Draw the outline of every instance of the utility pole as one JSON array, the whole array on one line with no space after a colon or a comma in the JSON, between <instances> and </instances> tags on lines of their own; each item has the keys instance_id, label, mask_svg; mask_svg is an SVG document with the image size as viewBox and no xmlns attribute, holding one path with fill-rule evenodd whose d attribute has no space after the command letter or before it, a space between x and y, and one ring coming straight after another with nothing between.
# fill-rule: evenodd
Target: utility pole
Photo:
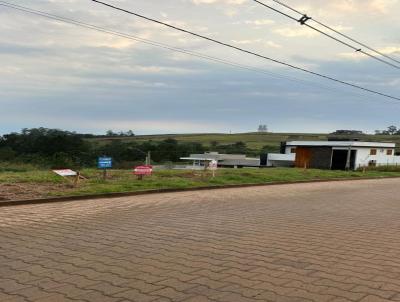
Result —
<instances>
[{"instance_id":1,"label":"utility pole","mask_svg":"<svg viewBox=\"0 0 400 302\"><path fill-rule=\"evenodd\" d=\"M146 165L151 165L151 151L148 151L146 159Z\"/></svg>"},{"instance_id":2,"label":"utility pole","mask_svg":"<svg viewBox=\"0 0 400 302\"><path fill-rule=\"evenodd\" d=\"M145 160L145 164L147 165L151 165L151 151L148 151L147 153L142 150L138 148L133 147L133 149L137 150L138 151L144 155L146 155Z\"/></svg>"}]
</instances>

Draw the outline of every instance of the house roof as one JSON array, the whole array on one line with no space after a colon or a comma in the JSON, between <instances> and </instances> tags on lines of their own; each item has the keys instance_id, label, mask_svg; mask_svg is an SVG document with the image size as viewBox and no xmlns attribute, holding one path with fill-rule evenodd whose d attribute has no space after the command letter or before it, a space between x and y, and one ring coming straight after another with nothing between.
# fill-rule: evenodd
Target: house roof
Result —
<instances>
[{"instance_id":1,"label":"house roof","mask_svg":"<svg viewBox=\"0 0 400 302\"><path fill-rule=\"evenodd\" d=\"M290 142L286 142L286 146L291 146L296 147L294 146L315 147L354 147L387 148L395 148L396 144L394 143L369 142L351 141L288 141Z\"/></svg>"},{"instance_id":2,"label":"house roof","mask_svg":"<svg viewBox=\"0 0 400 302\"><path fill-rule=\"evenodd\" d=\"M206 161L211 161L215 160L215 158L211 158L199 157L182 157L179 159L184 160L191 160Z\"/></svg>"}]
</instances>

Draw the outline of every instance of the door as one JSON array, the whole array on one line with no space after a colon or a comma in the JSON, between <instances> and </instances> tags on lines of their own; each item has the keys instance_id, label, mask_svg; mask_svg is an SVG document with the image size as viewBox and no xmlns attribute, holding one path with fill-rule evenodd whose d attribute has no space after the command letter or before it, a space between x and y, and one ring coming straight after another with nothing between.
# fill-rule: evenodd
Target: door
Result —
<instances>
[{"instance_id":1,"label":"door","mask_svg":"<svg viewBox=\"0 0 400 302\"><path fill-rule=\"evenodd\" d=\"M296 157L295 166L298 168L308 168L310 164L311 156L311 152L310 148L298 147L296 149Z\"/></svg>"},{"instance_id":2,"label":"door","mask_svg":"<svg viewBox=\"0 0 400 302\"><path fill-rule=\"evenodd\" d=\"M333 150L332 161L331 169L334 170L345 170L346 166L348 150Z\"/></svg>"}]
</instances>

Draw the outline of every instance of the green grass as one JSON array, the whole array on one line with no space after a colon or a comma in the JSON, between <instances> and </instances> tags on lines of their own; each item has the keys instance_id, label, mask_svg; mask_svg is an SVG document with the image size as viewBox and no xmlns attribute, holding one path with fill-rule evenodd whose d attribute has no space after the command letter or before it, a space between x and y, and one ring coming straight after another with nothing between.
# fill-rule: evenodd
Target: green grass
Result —
<instances>
[{"instance_id":1,"label":"green grass","mask_svg":"<svg viewBox=\"0 0 400 302\"><path fill-rule=\"evenodd\" d=\"M270 146L271 149L279 150L280 142L291 140L328 140L328 134L322 134L314 133L316 134L304 133L249 133L227 134L223 134L213 133L209 134L205 133L206 134L179 134L157 135L146 135L127 138L104 138L90 139L91 141L95 141L101 144L109 143L110 141L115 140L144 142L149 140L158 141L164 140L168 138L172 138L182 142L198 142L208 147L214 140L220 144L231 144L240 141L245 142L250 150L260 150L265 146ZM365 141L382 142L393 142L400 146L400 135L393 136L383 135L364 135L362 139Z\"/></svg>"},{"instance_id":2,"label":"green grass","mask_svg":"<svg viewBox=\"0 0 400 302\"><path fill-rule=\"evenodd\" d=\"M39 168L35 166L30 164L15 163L7 162L2 162L4 161L0 162L0 173L9 172L25 172L32 171L36 169L38 169Z\"/></svg>"},{"instance_id":3,"label":"green grass","mask_svg":"<svg viewBox=\"0 0 400 302\"><path fill-rule=\"evenodd\" d=\"M125 170L113 170L109 171L109 178L105 182L101 176L101 171L93 169L88 169L82 170L82 174L89 179L80 183L78 187L74 188L65 180L49 171L32 170L21 172L10 171L6 172L0 172L0 184L13 184L17 183L22 185L27 184L47 185L56 184L54 190L43 192L43 197L50 196L75 196L91 194L99 194L119 192L133 192L157 189L180 189L201 187L208 186L215 186L245 184L278 183L329 179L352 178L358 179L372 177L400 177L400 169L394 170L370 170L365 172L359 171L354 172L319 170L309 170L290 168L254 169L221 169L217 171L217 176L212 178L210 172L198 171L178 171L174 170L160 171L156 171L153 176L146 177L142 180L138 180L131 171Z\"/></svg>"}]
</instances>

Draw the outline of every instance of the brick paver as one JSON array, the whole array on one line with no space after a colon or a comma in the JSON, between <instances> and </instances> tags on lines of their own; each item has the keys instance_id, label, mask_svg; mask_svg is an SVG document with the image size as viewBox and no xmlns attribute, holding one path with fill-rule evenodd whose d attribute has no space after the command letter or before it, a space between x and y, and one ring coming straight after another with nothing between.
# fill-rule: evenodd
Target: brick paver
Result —
<instances>
[{"instance_id":1,"label":"brick paver","mask_svg":"<svg viewBox=\"0 0 400 302\"><path fill-rule=\"evenodd\" d=\"M193 302L216 301L238 302L271 301L314 301L318 302L361 301L400 301L400 179L289 185L152 195L104 200L94 200L1 208L0 227L0 302L21 301L35 302L58 301L120 302L125 301L180 301Z\"/></svg>"}]
</instances>

